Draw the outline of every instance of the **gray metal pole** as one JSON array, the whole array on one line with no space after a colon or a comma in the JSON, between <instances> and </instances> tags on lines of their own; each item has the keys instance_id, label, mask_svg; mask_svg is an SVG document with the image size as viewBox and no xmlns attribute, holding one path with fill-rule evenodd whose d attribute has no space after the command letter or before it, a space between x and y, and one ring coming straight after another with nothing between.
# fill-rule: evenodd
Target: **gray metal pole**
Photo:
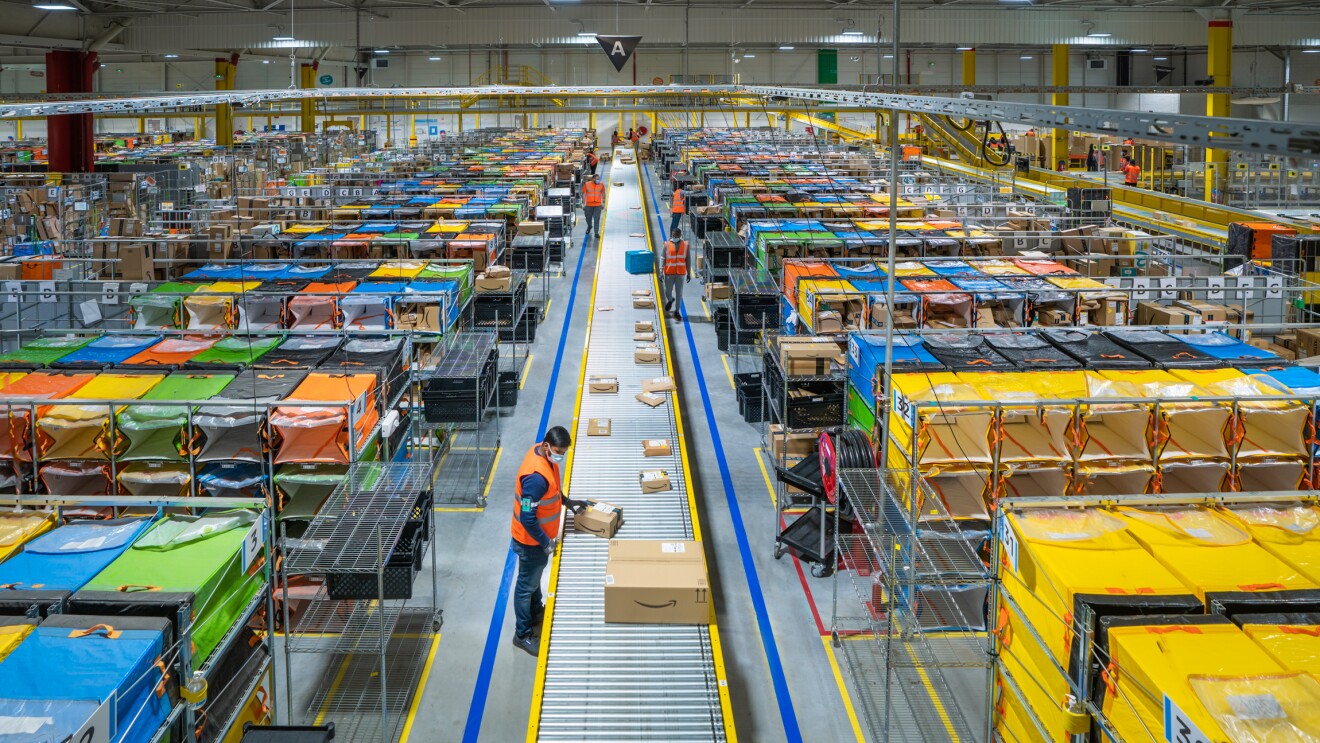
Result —
<instances>
[{"instance_id":1,"label":"gray metal pole","mask_svg":"<svg viewBox=\"0 0 1320 743\"><path fill-rule=\"evenodd\" d=\"M885 359L883 383L887 405L891 394L889 384L893 366L893 355L896 267L897 214L899 183L899 151L897 145L897 118L895 109L890 109L888 131L890 164L888 242L886 300L887 321L885 331ZM892 9L893 14L891 47L892 51L891 84L897 90L899 70L899 22L900 0L893 0ZM888 468L888 445L881 445L882 465Z\"/></svg>"}]
</instances>

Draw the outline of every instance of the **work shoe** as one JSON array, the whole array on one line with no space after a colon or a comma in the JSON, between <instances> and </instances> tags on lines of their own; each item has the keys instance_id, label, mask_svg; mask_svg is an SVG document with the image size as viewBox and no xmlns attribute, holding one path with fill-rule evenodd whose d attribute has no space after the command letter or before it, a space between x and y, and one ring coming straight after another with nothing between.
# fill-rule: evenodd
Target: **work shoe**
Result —
<instances>
[{"instance_id":1,"label":"work shoe","mask_svg":"<svg viewBox=\"0 0 1320 743\"><path fill-rule=\"evenodd\" d=\"M539 645L534 639L532 635L524 637L514 636L512 640L513 645L534 657L538 657Z\"/></svg>"}]
</instances>

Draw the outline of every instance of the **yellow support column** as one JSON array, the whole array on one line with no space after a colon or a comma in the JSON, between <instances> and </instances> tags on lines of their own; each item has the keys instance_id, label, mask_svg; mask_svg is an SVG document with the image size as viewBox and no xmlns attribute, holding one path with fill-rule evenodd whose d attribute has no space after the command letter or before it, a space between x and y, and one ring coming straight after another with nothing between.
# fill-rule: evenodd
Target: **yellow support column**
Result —
<instances>
[{"instance_id":1,"label":"yellow support column","mask_svg":"<svg viewBox=\"0 0 1320 743\"><path fill-rule=\"evenodd\" d=\"M304 133L314 133L316 128L315 117L315 99L308 97L300 100L300 131ZM300 66L300 89L309 90L316 88L315 77L316 67L312 64L305 63Z\"/></svg>"},{"instance_id":2,"label":"yellow support column","mask_svg":"<svg viewBox=\"0 0 1320 743\"><path fill-rule=\"evenodd\" d=\"M961 60L962 66L962 84L968 86L972 86L976 85L976 53L974 49L969 49L962 52Z\"/></svg>"},{"instance_id":3,"label":"yellow support column","mask_svg":"<svg viewBox=\"0 0 1320 743\"><path fill-rule=\"evenodd\" d=\"M463 122L464 116L460 111L457 116L457 130L459 134L463 133Z\"/></svg>"},{"instance_id":4,"label":"yellow support column","mask_svg":"<svg viewBox=\"0 0 1320 743\"><path fill-rule=\"evenodd\" d=\"M216 104L215 117L215 139L218 146L232 147L233 143L234 130L232 105L227 103ZM236 59L232 58L216 58L215 63L215 89L219 91L232 90L236 65Z\"/></svg>"},{"instance_id":5,"label":"yellow support column","mask_svg":"<svg viewBox=\"0 0 1320 743\"><path fill-rule=\"evenodd\" d=\"M418 144L417 127L417 118L415 114L410 116L410 135L408 145L411 148L416 148Z\"/></svg>"},{"instance_id":6,"label":"yellow support column","mask_svg":"<svg viewBox=\"0 0 1320 743\"><path fill-rule=\"evenodd\" d=\"M596 116L595 112L590 112L588 116L588 128L594 131L596 128Z\"/></svg>"},{"instance_id":7,"label":"yellow support column","mask_svg":"<svg viewBox=\"0 0 1320 743\"><path fill-rule=\"evenodd\" d=\"M1218 87L1232 86L1232 20L1216 19L1208 22L1207 72L1212 81L1211 85ZM1228 151L1206 148L1206 169L1203 200L1216 202L1220 201L1219 193L1228 173ZM1206 116L1225 117L1230 116L1230 96L1226 94L1213 94L1207 96Z\"/></svg>"},{"instance_id":8,"label":"yellow support column","mask_svg":"<svg viewBox=\"0 0 1320 743\"><path fill-rule=\"evenodd\" d=\"M24 138L23 121L21 118L16 121L16 140L21 140Z\"/></svg>"},{"instance_id":9,"label":"yellow support column","mask_svg":"<svg viewBox=\"0 0 1320 743\"><path fill-rule=\"evenodd\" d=\"M1054 128L1050 136L1050 161L1046 164L1048 169L1056 169L1062 159L1066 170L1068 164L1070 141L1070 132L1066 129ZM1055 44L1052 48L1052 71L1051 84L1055 86L1069 86L1069 46L1065 44ZM1065 93L1055 93L1051 95L1051 105L1062 106L1069 106L1069 95Z\"/></svg>"}]
</instances>

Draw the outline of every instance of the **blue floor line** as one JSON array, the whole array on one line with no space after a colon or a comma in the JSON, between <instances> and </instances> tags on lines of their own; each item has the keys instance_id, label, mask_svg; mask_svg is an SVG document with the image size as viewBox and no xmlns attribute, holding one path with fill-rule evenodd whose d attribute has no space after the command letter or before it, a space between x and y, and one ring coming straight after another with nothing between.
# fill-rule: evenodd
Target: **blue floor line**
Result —
<instances>
[{"instance_id":1,"label":"blue floor line","mask_svg":"<svg viewBox=\"0 0 1320 743\"><path fill-rule=\"evenodd\" d=\"M775 640L766 605L737 498L701 364L684 303L679 302L686 338L701 396L708 427L713 443L727 504L730 511L737 542L758 625L761 640L767 659L782 723L788 743L799 743L803 741ZM653 191L648 188L653 208L657 215L661 215ZM667 232L662 217L659 226L663 242L667 240ZM648 185L650 181L649 168L643 163L643 169Z\"/></svg>"},{"instance_id":2,"label":"blue floor line","mask_svg":"<svg viewBox=\"0 0 1320 743\"><path fill-rule=\"evenodd\" d=\"M463 734L463 743L476 743L479 737L490 687L494 662L501 639L516 563L515 553L510 549L507 554L502 573L498 594L487 633L478 675ZM536 441L541 441L548 427L554 396L561 368L569 328L573 315L579 279L587 250L588 236L584 236L571 287L554 362L543 406L543 412L536 435Z\"/></svg>"}]
</instances>

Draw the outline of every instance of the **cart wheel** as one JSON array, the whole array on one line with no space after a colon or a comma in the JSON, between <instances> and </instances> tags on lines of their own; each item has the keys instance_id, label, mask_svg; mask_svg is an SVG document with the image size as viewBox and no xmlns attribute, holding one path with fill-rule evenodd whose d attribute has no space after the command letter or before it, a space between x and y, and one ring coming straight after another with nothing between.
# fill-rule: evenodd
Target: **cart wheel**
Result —
<instances>
[{"instance_id":1,"label":"cart wheel","mask_svg":"<svg viewBox=\"0 0 1320 743\"><path fill-rule=\"evenodd\" d=\"M782 558L786 551L784 547L780 544L776 544L774 550L773 555L774 559L779 560Z\"/></svg>"},{"instance_id":2,"label":"cart wheel","mask_svg":"<svg viewBox=\"0 0 1320 743\"><path fill-rule=\"evenodd\" d=\"M813 577L820 578L828 577L833 574L833 570L827 565L820 563L812 564L811 571Z\"/></svg>"},{"instance_id":3,"label":"cart wheel","mask_svg":"<svg viewBox=\"0 0 1320 743\"><path fill-rule=\"evenodd\" d=\"M433 632L439 633L443 625L444 620L442 612L439 612L433 619Z\"/></svg>"}]
</instances>

